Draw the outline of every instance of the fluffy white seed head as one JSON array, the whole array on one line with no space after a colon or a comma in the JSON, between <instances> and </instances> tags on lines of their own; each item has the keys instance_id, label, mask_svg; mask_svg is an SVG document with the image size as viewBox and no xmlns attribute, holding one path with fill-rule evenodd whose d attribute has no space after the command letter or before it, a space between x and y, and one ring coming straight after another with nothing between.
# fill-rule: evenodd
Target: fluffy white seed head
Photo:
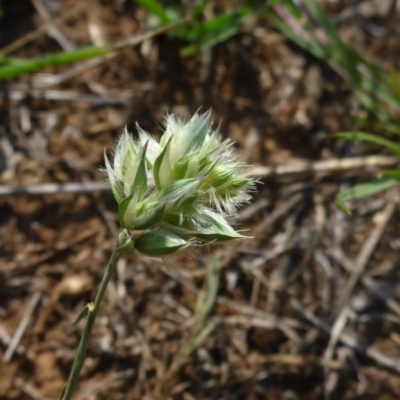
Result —
<instances>
[{"instance_id":1,"label":"fluffy white seed head","mask_svg":"<svg viewBox=\"0 0 400 400\"><path fill-rule=\"evenodd\" d=\"M114 154L113 167L105 155L105 169L114 195L119 205L119 216L122 227L128 231L144 230L143 239L136 239L136 250L152 255L149 239L157 239L157 247L154 251L154 256L164 256L199 243L208 243L218 241L239 239L243 237L229 226L225 217L234 215L241 206L250 200L250 192L254 190L255 181L247 175L247 169L235 150L233 142L229 139L224 139L218 131L212 129L210 118L211 112L196 114L187 122L171 114L166 116L164 123L165 130L159 142L139 127L137 141L125 130L118 141Z\"/></svg>"}]
</instances>

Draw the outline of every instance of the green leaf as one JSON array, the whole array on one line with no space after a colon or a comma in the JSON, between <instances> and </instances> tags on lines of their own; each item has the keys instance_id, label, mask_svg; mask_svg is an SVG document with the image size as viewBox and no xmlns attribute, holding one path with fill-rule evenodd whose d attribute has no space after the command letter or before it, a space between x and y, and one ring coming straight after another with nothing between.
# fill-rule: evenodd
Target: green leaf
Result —
<instances>
[{"instance_id":1,"label":"green leaf","mask_svg":"<svg viewBox=\"0 0 400 400\"><path fill-rule=\"evenodd\" d=\"M246 8L242 8L229 14L219 14L213 18L202 23L196 26L191 28L187 33L186 40L197 40L203 38L207 36L212 36L225 30L234 27L240 27L243 22L243 18L250 14L251 10Z\"/></svg>"},{"instance_id":2,"label":"green leaf","mask_svg":"<svg viewBox=\"0 0 400 400\"><path fill-rule=\"evenodd\" d=\"M147 171L146 156L146 152L148 145L148 141L143 147L139 153L131 160L127 159L128 166L127 170L123 174L124 191L126 194L134 192L138 187L139 189L138 196L140 200L147 191Z\"/></svg>"},{"instance_id":3,"label":"green leaf","mask_svg":"<svg viewBox=\"0 0 400 400\"><path fill-rule=\"evenodd\" d=\"M77 49L70 51L57 53L35 58L27 59L29 60L19 60L0 68L0 81L22 75L22 74L35 72L50 66L52 67L67 64L99 56L105 55L115 50L112 46L95 47L91 46Z\"/></svg>"},{"instance_id":4,"label":"green leaf","mask_svg":"<svg viewBox=\"0 0 400 400\"><path fill-rule=\"evenodd\" d=\"M190 342L185 349L184 352L185 355L188 356L194 352L206 339L215 329L217 327L217 323L215 322L210 322L194 337L192 338Z\"/></svg>"},{"instance_id":5,"label":"green leaf","mask_svg":"<svg viewBox=\"0 0 400 400\"><path fill-rule=\"evenodd\" d=\"M147 10L147 11L156 16L160 19L163 24L167 24L171 22L171 20L168 15L166 10L163 5L159 1L155 0L135 0L135 2Z\"/></svg>"},{"instance_id":6,"label":"green leaf","mask_svg":"<svg viewBox=\"0 0 400 400\"><path fill-rule=\"evenodd\" d=\"M224 186L229 182L230 182L235 173L237 173L237 168L233 168L235 167L231 165L228 166L224 165L219 165L213 169L211 177L212 177L212 182L210 177L210 185L218 189L219 188Z\"/></svg>"},{"instance_id":7,"label":"green leaf","mask_svg":"<svg viewBox=\"0 0 400 400\"><path fill-rule=\"evenodd\" d=\"M239 30L239 27L231 27L219 32L215 32L212 36L199 42L185 47L181 50L180 54L185 57L193 55L204 49L212 47L219 43L225 41L231 37L237 34Z\"/></svg>"},{"instance_id":8,"label":"green leaf","mask_svg":"<svg viewBox=\"0 0 400 400\"><path fill-rule=\"evenodd\" d=\"M244 237L233 229L226 220L215 212L203 210L201 214L188 218L180 224L176 221L173 225L169 224L168 229L187 239L196 238L204 242L209 243L215 241L228 241L232 240L243 239Z\"/></svg>"},{"instance_id":9,"label":"green leaf","mask_svg":"<svg viewBox=\"0 0 400 400\"><path fill-rule=\"evenodd\" d=\"M59 397L58 400L63 400L66 390L67 384L64 384L63 386Z\"/></svg>"},{"instance_id":10,"label":"green leaf","mask_svg":"<svg viewBox=\"0 0 400 400\"><path fill-rule=\"evenodd\" d=\"M119 220L122 227L129 230L133 230L135 225L137 210L138 190L134 190L136 191L130 195L123 200L118 206L118 210Z\"/></svg>"},{"instance_id":11,"label":"green leaf","mask_svg":"<svg viewBox=\"0 0 400 400\"><path fill-rule=\"evenodd\" d=\"M141 214L137 216L134 225L134 229L139 230L144 230L149 229L160 223L163 217L165 208L167 203L165 202L152 207L151 209L145 211Z\"/></svg>"},{"instance_id":12,"label":"green leaf","mask_svg":"<svg viewBox=\"0 0 400 400\"><path fill-rule=\"evenodd\" d=\"M118 239L117 245L117 249L120 254L123 254L128 255L132 253L134 249L134 242L132 237L130 233L127 229L123 229L120 233Z\"/></svg>"},{"instance_id":13,"label":"green leaf","mask_svg":"<svg viewBox=\"0 0 400 400\"><path fill-rule=\"evenodd\" d=\"M397 179L387 178L385 177L372 182L363 183L352 187L341 192L337 195L336 200L337 204L343 204L352 201L367 197L384 191L392 187L398 183Z\"/></svg>"},{"instance_id":14,"label":"green leaf","mask_svg":"<svg viewBox=\"0 0 400 400\"><path fill-rule=\"evenodd\" d=\"M200 17L203 13L206 7L210 0L203 0L199 2L199 3L195 8L192 14L192 19L196 19Z\"/></svg>"},{"instance_id":15,"label":"green leaf","mask_svg":"<svg viewBox=\"0 0 400 400\"><path fill-rule=\"evenodd\" d=\"M389 149L396 154L400 154L400 146L394 142L388 139L382 137L375 134L364 132L358 131L360 132L341 132L330 135L333 137L348 140L352 140L370 142L381 145Z\"/></svg>"},{"instance_id":16,"label":"green leaf","mask_svg":"<svg viewBox=\"0 0 400 400\"><path fill-rule=\"evenodd\" d=\"M105 152L104 151L104 155L106 170L108 178L112 192L118 204L119 203L124 199L123 191L121 187L120 183L116 178L112 167Z\"/></svg>"},{"instance_id":17,"label":"green leaf","mask_svg":"<svg viewBox=\"0 0 400 400\"><path fill-rule=\"evenodd\" d=\"M183 202L189 198L194 195L202 179L203 178L193 178L189 179L180 179L182 180L172 182L162 189L159 193L157 197L160 202L166 201L167 203L166 209L169 210L174 207L178 207L182 205Z\"/></svg>"},{"instance_id":18,"label":"green leaf","mask_svg":"<svg viewBox=\"0 0 400 400\"><path fill-rule=\"evenodd\" d=\"M388 178L397 179L395 180L400 181L400 170L385 170L387 171L383 171L380 173L378 175L379 178L384 178L382 177Z\"/></svg>"},{"instance_id":19,"label":"green leaf","mask_svg":"<svg viewBox=\"0 0 400 400\"><path fill-rule=\"evenodd\" d=\"M154 180L156 185L159 189L170 181L171 168L170 155L170 149L172 137L170 137L168 141L158 157L157 158L154 164L153 170Z\"/></svg>"},{"instance_id":20,"label":"green leaf","mask_svg":"<svg viewBox=\"0 0 400 400\"><path fill-rule=\"evenodd\" d=\"M221 268L223 257L223 253L218 251L215 254L206 264L207 270L207 275L206 290L202 289L199 293L196 304L195 311L195 323L193 329L194 332L199 332L204 325L206 319L208 315L211 311L215 304L217 297L218 292Z\"/></svg>"},{"instance_id":21,"label":"green leaf","mask_svg":"<svg viewBox=\"0 0 400 400\"><path fill-rule=\"evenodd\" d=\"M75 320L73 321L72 325L74 326L78 324L81 320L87 316L89 310L89 306L87 305L85 305L79 313Z\"/></svg>"},{"instance_id":22,"label":"green leaf","mask_svg":"<svg viewBox=\"0 0 400 400\"><path fill-rule=\"evenodd\" d=\"M189 56L194 54L203 49L211 47L226 40L239 32L245 18L253 12L252 9L244 7L229 14L221 14L189 30L188 31L185 38L187 40L196 40L198 42L185 47L181 51L181 56Z\"/></svg>"},{"instance_id":23,"label":"green leaf","mask_svg":"<svg viewBox=\"0 0 400 400\"><path fill-rule=\"evenodd\" d=\"M143 147L140 155L140 159L136 174L135 179L131 188L131 192L132 192L137 188L139 188L139 199L142 199L145 194L147 190L147 172L146 153L148 146L148 142L146 142L146 143Z\"/></svg>"},{"instance_id":24,"label":"green leaf","mask_svg":"<svg viewBox=\"0 0 400 400\"><path fill-rule=\"evenodd\" d=\"M215 213L208 211L206 214L201 216L201 218L196 219L198 226L199 233L195 235L200 239L208 241L206 242L215 241L227 241L239 239L243 239L244 237L233 229L224 218L220 217L217 213Z\"/></svg>"},{"instance_id":25,"label":"green leaf","mask_svg":"<svg viewBox=\"0 0 400 400\"><path fill-rule=\"evenodd\" d=\"M187 156L180 158L172 167L171 176L173 180L176 180L185 179L186 173L188 169L189 163L191 158L193 158L193 155L187 155Z\"/></svg>"},{"instance_id":26,"label":"green leaf","mask_svg":"<svg viewBox=\"0 0 400 400\"><path fill-rule=\"evenodd\" d=\"M291 1L276 1L273 7L279 17L270 12L264 14L270 22L285 35L304 49L324 61L332 67L347 80L357 98L364 107L369 110L381 121L387 122L394 119L390 116L400 110L400 92L397 77L390 76L388 72L370 62L354 48L342 40L336 28L318 2L314 0L304 0L305 7L311 18L298 6ZM388 109L389 104L394 110Z\"/></svg>"},{"instance_id":27,"label":"green leaf","mask_svg":"<svg viewBox=\"0 0 400 400\"><path fill-rule=\"evenodd\" d=\"M351 211L345 204L345 203L340 200L341 199L336 198L335 202L338 207L343 210L346 214L351 215Z\"/></svg>"},{"instance_id":28,"label":"green leaf","mask_svg":"<svg viewBox=\"0 0 400 400\"><path fill-rule=\"evenodd\" d=\"M355 116L352 119L360 125L364 126L368 126L373 129L387 132L392 133L398 135L400 135L400 124L397 122L383 122L370 118L366 118Z\"/></svg>"},{"instance_id":29,"label":"green leaf","mask_svg":"<svg viewBox=\"0 0 400 400\"><path fill-rule=\"evenodd\" d=\"M176 254L184 250L190 246L190 242L187 241L175 234L166 230L162 230L155 232L149 232L144 234L140 236L136 239L135 246L136 250L143 254L153 257L163 257L171 255Z\"/></svg>"},{"instance_id":30,"label":"green leaf","mask_svg":"<svg viewBox=\"0 0 400 400\"><path fill-rule=\"evenodd\" d=\"M180 140L186 144L184 151L186 155L189 151L193 151L199 148L203 145L206 135L209 129L211 112L211 109L205 113L201 115L195 114L191 119L185 126L182 133Z\"/></svg>"}]
</instances>

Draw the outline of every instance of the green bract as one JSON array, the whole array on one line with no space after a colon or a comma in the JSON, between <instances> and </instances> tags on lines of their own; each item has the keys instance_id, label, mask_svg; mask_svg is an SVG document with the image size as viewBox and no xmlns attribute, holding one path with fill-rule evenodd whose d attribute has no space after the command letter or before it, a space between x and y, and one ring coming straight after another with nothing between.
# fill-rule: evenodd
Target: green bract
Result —
<instances>
[{"instance_id":1,"label":"green bract","mask_svg":"<svg viewBox=\"0 0 400 400\"><path fill-rule=\"evenodd\" d=\"M165 131L158 142L139 127L137 141L125 130L116 147L112 166L105 154L105 168L114 196L118 203L119 220L123 228L130 233L134 239L134 247L144 254L156 257L163 257L180 252L195 245L244 238L228 224L226 218L235 215L238 209L250 199L249 193L254 189L255 181L248 176L245 165L239 160L231 140L222 138L219 132L211 129L210 111L202 115L197 113L186 123L173 115L168 115L165 120Z\"/></svg>"}]
</instances>

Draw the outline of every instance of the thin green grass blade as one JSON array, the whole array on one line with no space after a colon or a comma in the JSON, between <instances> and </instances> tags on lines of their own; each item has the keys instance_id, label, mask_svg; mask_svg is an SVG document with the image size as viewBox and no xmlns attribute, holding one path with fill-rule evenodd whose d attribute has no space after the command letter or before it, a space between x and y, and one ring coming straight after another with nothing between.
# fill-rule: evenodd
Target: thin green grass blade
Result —
<instances>
[{"instance_id":1,"label":"thin green grass blade","mask_svg":"<svg viewBox=\"0 0 400 400\"><path fill-rule=\"evenodd\" d=\"M384 122L390 121L392 118L390 114L382 103L380 103L376 96L371 95L370 93L360 88L354 88L354 94L358 101L368 110L375 115L378 120Z\"/></svg>"},{"instance_id":2,"label":"thin green grass blade","mask_svg":"<svg viewBox=\"0 0 400 400\"><path fill-rule=\"evenodd\" d=\"M244 20L253 11L248 8L243 8L227 15L219 15L212 19L203 23L198 26L194 27L186 32L185 39L192 41L196 40L198 41L181 49L181 56L189 56L194 54L203 49L211 47L228 39L238 33L242 25Z\"/></svg>"},{"instance_id":3,"label":"thin green grass blade","mask_svg":"<svg viewBox=\"0 0 400 400\"><path fill-rule=\"evenodd\" d=\"M393 68L391 68L389 72L390 78L390 80L397 94L400 94L400 80L397 71Z\"/></svg>"},{"instance_id":4,"label":"thin green grass blade","mask_svg":"<svg viewBox=\"0 0 400 400\"><path fill-rule=\"evenodd\" d=\"M304 3L312 16L324 29L332 45L332 51L334 51L340 60L340 64L342 65L355 81L359 81L361 77L359 72L357 69L357 64L358 58L356 53L342 41L336 29L320 5L314 0L304 0Z\"/></svg>"},{"instance_id":5,"label":"thin green grass blade","mask_svg":"<svg viewBox=\"0 0 400 400\"><path fill-rule=\"evenodd\" d=\"M391 92L393 86L390 88L385 88L378 83L380 82L375 79L369 77L361 73L361 81L360 83L362 87L371 92L376 96L380 98L400 110L400 97L398 94Z\"/></svg>"},{"instance_id":6,"label":"thin green grass blade","mask_svg":"<svg viewBox=\"0 0 400 400\"><path fill-rule=\"evenodd\" d=\"M68 385L64 384L59 397L58 400L63 400L66 389L66 386Z\"/></svg>"},{"instance_id":7,"label":"thin green grass blade","mask_svg":"<svg viewBox=\"0 0 400 400\"><path fill-rule=\"evenodd\" d=\"M228 39L238 33L239 28L232 27L223 31L224 32L219 32L207 39L191 45L185 47L181 50L180 54L183 56L190 56L204 49L212 47Z\"/></svg>"},{"instance_id":8,"label":"thin green grass blade","mask_svg":"<svg viewBox=\"0 0 400 400\"><path fill-rule=\"evenodd\" d=\"M277 29L283 34L305 50L309 52L316 57L324 60L328 60L328 52L323 46L318 43L312 43L296 32L295 32L279 18L275 16L271 15L267 18L273 25Z\"/></svg>"},{"instance_id":9,"label":"thin green grass blade","mask_svg":"<svg viewBox=\"0 0 400 400\"><path fill-rule=\"evenodd\" d=\"M220 277L220 272L223 255L221 252L217 252L207 263L207 287L205 291L202 296L199 296L199 300L196 305L196 323L194 327L194 331L199 331L203 326L206 318L211 311L215 304L217 297L219 285Z\"/></svg>"},{"instance_id":10,"label":"thin green grass blade","mask_svg":"<svg viewBox=\"0 0 400 400\"><path fill-rule=\"evenodd\" d=\"M33 73L48 67L55 67L81 61L95 57L102 56L115 52L129 46L135 46L146 38L170 31L188 22L187 17L164 27L160 28L136 38L131 39L111 45L98 47L94 46L83 47L66 52L60 52L26 60L20 59L0 57L0 81L12 78L29 73Z\"/></svg>"},{"instance_id":11,"label":"thin green grass blade","mask_svg":"<svg viewBox=\"0 0 400 400\"><path fill-rule=\"evenodd\" d=\"M387 177L382 178L375 181L360 184L354 186L339 193L336 198L336 202L338 205L342 204L367 197L375 194L380 193L398 184L398 181L399 180Z\"/></svg>"},{"instance_id":12,"label":"thin green grass blade","mask_svg":"<svg viewBox=\"0 0 400 400\"><path fill-rule=\"evenodd\" d=\"M223 252L217 252L207 263L207 276L206 289L201 291L200 292L197 299L195 313L195 323L192 332L190 341L184 350L184 354L189 355L201 345L204 341L212 332L216 328L217 324L213 322L208 323L205 321L215 305L218 293L220 279L221 265L223 257Z\"/></svg>"},{"instance_id":13,"label":"thin green grass blade","mask_svg":"<svg viewBox=\"0 0 400 400\"><path fill-rule=\"evenodd\" d=\"M288 18L294 18L304 32L300 32L283 19L277 17L270 12L265 14L272 24L286 36L304 49L327 63L340 72L348 77L350 84L354 86L355 93L361 104L376 115L380 121L387 122L391 120L393 111L400 111L400 93L397 75L392 76L382 69L367 60L355 49L341 39L336 28L318 2L314 0L304 0L304 4L314 21L320 25L327 37L327 41L322 42L321 35L316 35L316 29L305 19L306 15L290 0L275 2L275 11L285 12ZM388 105L392 106L395 110L388 110Z\"/></svg>"},{"instance_id":14,"label":"thin green grass blade","mask_svg":"<svg viewBox=\"0 0 400 400\"><path fill-rule=\"evenodd\" d=\"M136 3L144 8L149 12L154 15L158 17L163 24L168 24L172 22L169 16L168 15L166 10L162 4L162 3L156 0L134 0Z\"/></svg>"},{"instance_id":15,"label":"thin green grass blade","mask_svg":"<svg viewBox=\"0 0 400 400\"><path fill-rule=\"evenodd\" d=\"M360 125L364 126L368 126L368 127L373 129L374 130L391 133L398 135L400 135L400 125L399 123L391 122L385 122L377 121L371 118L364 118L355 116L354 115L353 120Z\"/></svg>"},{"instance_id":16,"label":"thin green grass blade","mask_svg":"<svg viewBox=\"0 0 400 400\"><path fill-rule=\"evenodd\" d=\"M61 52L27 60L14 60L13 63L4 66L0 68L0 81L16 77L23 74L36 72L47 67L53 67L68 64L79 61L82 61L91 58L105 55L115 50L112 46L94 47L88 47L82 48L67 52Z\"/></svg>"},{"instance_id":17,"label":"thin green grass blade","mask_svg":"<svg viewBox=\"0 0 400 400\"><path fill-rule=\"evenodd\" d=\"M195 19L200 17L204 12L204 11L210 0L202 0L196 7L194 11L193 10L192 18Z\"/></svg>"},{"instance_id":18,"label":"thin green grass blade","mask_svg":"<svg viewBox=\"0 0 400 400\"><path fill-rule=\"evenodd\" d=\"M243 18L250 14L251 9L246 8L242 8L242 9L235 11L230 14L221 14L209 20L202 23L195 27L191 28L187 35L186 40L194 40L202 38L206 35L211 35L229 28L241 26L243 22Z\"/></svg>"},{"instance_id":19,"label":"thin green grass blade","mask_svg":"<svg viewBox=\"0 0 400 400\"><path fill-rule=\"evenodd\" d=\"M400 170L384 170L386 171L382 171L378 176L380 178L390 178L394 179L398 181L400 181Z\"/></svg>"},{"instance_id":20,"label":"thin green grass blade","mask_svg":"<svg viewBox=\"0 0 400 400\"><path fill-rule=\"evenodd\" d=\"M206 339L215 329L217 327L217 323L215 322L210 322L195 336L194 336L184 350L184 354L187 356L191 355Z\"/></svg>"},{"instance_id":21,"label":"thin green grass blade","mask_svg":"<svg viewBox=\"0 0 400 400\"><path fill-rule=\"evenodd\" d=\"M341 132L330 135L333 137L342 139L347 140L352 140L369 142L381 145L391 150L395 154L400 154L400 146L390 140L377 135L366 132Z\"/></svg>"}]
</instances>

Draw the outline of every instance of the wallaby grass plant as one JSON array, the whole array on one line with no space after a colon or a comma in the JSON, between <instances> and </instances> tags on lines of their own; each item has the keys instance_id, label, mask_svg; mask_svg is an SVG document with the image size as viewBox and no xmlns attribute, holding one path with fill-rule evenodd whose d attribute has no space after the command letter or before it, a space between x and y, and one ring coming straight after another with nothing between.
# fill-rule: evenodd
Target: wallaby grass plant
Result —
<instances>
[{"instance_id":1,"label":"wallaby grass plant","mask_svg":"<svg viewBox=\"0 0 400 400\"><path fill-rule=\"evenodd\" d=\"M91 331L109 281L119 259L124 254L128 254L135 250L151 257L166 257L208 244L241 239L245 237L230 226L227 219L235 214L240 207L248 202L256 182L248 176L246 166L241 160L234 148L234 143L229 139L223 139L221 134L211 126L211 111L204 114L195 113L187 123L171 114L166 117L164 133L159 142L138 126L138 140L134 140L126 130L119 139L115 150L113 164L105 154L105 170L114 196L118 204L118 212L122 231L118 238L116 247L111 257L94 303L88 304L78 317L77 322L86 316L86 323L69 379L59 399L69 400L72 394L82 367ZM187 354L211 332L213 325L207 325L206 330L202 330L203 323L215 300L218 283L218 267L210 268L209 273L207 299L199 299L196 315L197 322L190 345L186 350Z\"/></svg>"},{"instance_id":2,"label":"wallaby grass plant","mask_svg":"<svg viewBox=\"0 0 400 400\"><path fill-rule=\"evenodd\" d=\"M90 334L108 283L120 257L135 250L150 256L165 257L210 243L244 238L228 224L227 219L234 214L239 206L248 201L255 182L247 176L245 166L236 155L232 142L224 140L210 125L210 114L196 114L186 123L171 115L166 118L164 134L159 142L139 128L139 139L135 141L127 131L122 135L115 150L113 164L105 157L105 169L118 207L119 217L122 229L94 303L87 305L76 321L86 317L86 323L69 380L60 398L65 400L70 399L82 367ZM90 46L29 59L21 59L0 53L0 81L40 71L47 67L55 67L110 54L162 33L183 40L181 56L189 56L227 40L239 32L248 17L263 18L300 47L327 64L343 77L345 82L368 113L367 118L353 117L362 130L354 132L340 132L334 135L339 139L366 141L380 145L396 154L400 154L400 146L395 142L400 130L398 119L400 112L400 81L396 71L386 71L365 58L362 54L340 38L337 28L316 0L276 0L263 2L245 1L226 10L215 8L210 0L201 0L195 3L163 2L156 0L135 0L138 5L148 11L151 24L155 29L144 35L102 47ZM213 322L202 327L216 295L219 270L210 265L208 279L210 284L204 296L199 299L192 339L185 351L188 355L214 327ZM340 193L336 202L346 210L346 202L380 192L397 184L400 179L400 170L391 170L380 173L378 180L357 185ZM214 8L212 13L205 12L207 7ZM386 137L386 133L393 134L395 139Z\"/></svg>"}]
</instances>

